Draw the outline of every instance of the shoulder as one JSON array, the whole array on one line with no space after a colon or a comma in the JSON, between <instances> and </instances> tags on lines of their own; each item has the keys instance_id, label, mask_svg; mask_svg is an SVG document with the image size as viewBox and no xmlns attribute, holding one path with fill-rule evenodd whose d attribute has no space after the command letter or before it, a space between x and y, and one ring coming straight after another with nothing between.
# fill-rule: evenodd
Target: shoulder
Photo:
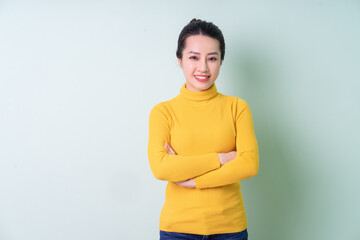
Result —
<instances>
[{"instance_id":1,"label":"shoulder","mask_svg":"<svg viewBox=\"0 0 360 240\"><path fill-rule=\"evenodd\" d=\"M233 117L234 121L239 121L237 120L243 119L243 116L251 116L251 111L248 103L243 99L238 97L226 95L221 94L222 101L223 101L226 107L229 107Z\"/></svg>"},{"instance_id":2,"label":"shoulder","mask_svg":"<svg viewBox=\"0 0 360 240\"><path fill-rule=\"evenodd\" d=\"M236 109L240 109L249 108L249 106L247 102L243 99L235 96L225 95L220 93L220 96L225 103L225 104L229 104L232 108Z\"/></svg>"},{"instance_id":3,"label":"shoulder","mask_svg":"<svg viewBox=\"0 0 360 240\"><path fill-rule=\"evenodd\" d=\"M150 112L150 118L160 118L164 119L171 120L171 111L174 100L174 98L172 99L158 103L152 107L151 111Z\"/></svg>"},{"instance_id":4,"label":"shoulder","mask_svg":"<svg viewBox=\"0 0 360 240\"><path fill-rule=\"evenodd\" d=\"M171 105L173 101L173 99L169 100L158 103L152 107L151 112L157 111L162 112L168 112L171 107Z\"/></svg>"}]
</instances>

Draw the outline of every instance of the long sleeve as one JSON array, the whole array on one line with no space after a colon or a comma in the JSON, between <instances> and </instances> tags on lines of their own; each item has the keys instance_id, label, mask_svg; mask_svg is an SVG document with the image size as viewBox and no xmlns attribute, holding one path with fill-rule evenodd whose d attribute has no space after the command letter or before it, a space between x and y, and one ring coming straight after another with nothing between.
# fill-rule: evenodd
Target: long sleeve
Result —
<instances>
[{"instance_id":1,"label":"long sleeve","mask_svg":"<svg viewBox=\"0 0 360 240\"><path fill-rule=\"evenodd\" d=\"M243 104L238 104L238 107L236 115L236 147L237 155L235 159L217 169L204 174L198 177L194 178L197 189L209 188L221 186L241 181L256 175L259 167L259 151L254 129L252 115L250 109L247 103L243 102Z\"/></svg>"},{"instance_id":2,"label":"long sleeve","mask_svg":"<svg viewBox=\"0 0 360 240\"><path fill-rule=\"evenodd\" d=\"M183 181L201 175L205 173L220 168L220 163L216 153L210 153L199 155L188 156L168 154L164 146L165 142L170 143L171 137L170 138L171 126L171 116L167 110L162 106L158 104L151 110L149 120L148 156L151 169L154 176L158 179L173 182Z\"/></svg>"},{"instance_id":3,"label":"long sleeve","mask_svg":"<svg viewBox=\"0 0 360 240\"><path fill-rule=\"evenodd\" d=\"M258 148L253 126L250 110L245 101L237 97L225 95L218 92L214 83L209 89L198 92L187 89L185 82L180 89L180 94L170 100L157 104L150 112L149 124L148 157L153 175L158 179L168 181L165 193L165 202L160 216L159 225L160 230L172 232L183 232L204 235L237 232L243 231L247 226L246 213L244 207L240 181L256 174L258 170ZM220 167L220 164L217 153L225 153L233 150L237 150L238 157ZM194 178L198 189L182 187L172 182L182 181ZM164 146L165 142L169 143L178 155L169 155Z\"/></svg>"}]
</instances>

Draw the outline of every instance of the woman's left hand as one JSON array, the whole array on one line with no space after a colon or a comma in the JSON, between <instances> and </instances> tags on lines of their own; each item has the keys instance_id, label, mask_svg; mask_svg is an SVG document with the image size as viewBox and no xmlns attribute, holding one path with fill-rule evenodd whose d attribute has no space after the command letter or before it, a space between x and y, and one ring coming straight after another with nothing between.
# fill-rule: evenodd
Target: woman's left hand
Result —
<instances>
[{"instance_id":1,"label":"woman's left hand","mask_svg":"<svg viewBox=\"0 0 360 240\"><path fill-rule=\"evenodd\" d=\"M190 179L185 181L179 182L175 182L177 185L188 188L196 188L196 185L194 179ZM164 143L166 144L164 146L168 153L169 154L176 155L176 153L168 143Z\"/></svg>"},{"instance_id":2,"label":"woman's left hand","mask_svg":"<svg viewBox=\"0 0 360 240\"><path fill-rule=\"evenodd\" d=\"M196 185L194 179L190 179L185 181L179 182L174 182L178 185L186 188L196 188Z\"/></svg>"}]
</instances>

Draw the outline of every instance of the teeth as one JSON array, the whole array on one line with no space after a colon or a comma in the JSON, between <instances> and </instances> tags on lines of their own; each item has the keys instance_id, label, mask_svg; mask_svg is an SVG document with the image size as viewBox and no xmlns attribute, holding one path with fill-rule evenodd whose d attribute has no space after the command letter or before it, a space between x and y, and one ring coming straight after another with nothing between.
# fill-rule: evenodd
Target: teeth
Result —
<instances>
[{"instance_id":1,"label":"teeth","mask_svg":"<svg viewBox=\"0 0 360 240\"><path fill-rule=\"evenodd\" d=\"M200 79L204 79L208 78L208 76L195 76Z\"/></svg>"}]
</instances>

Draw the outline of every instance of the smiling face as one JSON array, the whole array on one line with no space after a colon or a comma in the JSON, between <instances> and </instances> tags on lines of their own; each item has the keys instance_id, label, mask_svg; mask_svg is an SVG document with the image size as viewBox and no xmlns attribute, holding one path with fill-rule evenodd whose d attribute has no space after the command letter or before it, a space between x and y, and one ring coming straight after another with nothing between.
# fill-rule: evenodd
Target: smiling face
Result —
<instances>
[{"instance_id":1,"label":"smiling face","mask_svg":"<svg viewBox=\"0 0 360 240\"><path fill-rule=\"evenodd\" d=\"M220 71L221 63L221 53L219 47L219 41L213 38L207 36L201 35L194 35L186 38L185 43L185 47L182 55L182 59L178 59L179 65L183 70L186 80L186 89L193 91L204 91L210 88L213 84L217 78Z\"/></svg>"}]
</instances>

